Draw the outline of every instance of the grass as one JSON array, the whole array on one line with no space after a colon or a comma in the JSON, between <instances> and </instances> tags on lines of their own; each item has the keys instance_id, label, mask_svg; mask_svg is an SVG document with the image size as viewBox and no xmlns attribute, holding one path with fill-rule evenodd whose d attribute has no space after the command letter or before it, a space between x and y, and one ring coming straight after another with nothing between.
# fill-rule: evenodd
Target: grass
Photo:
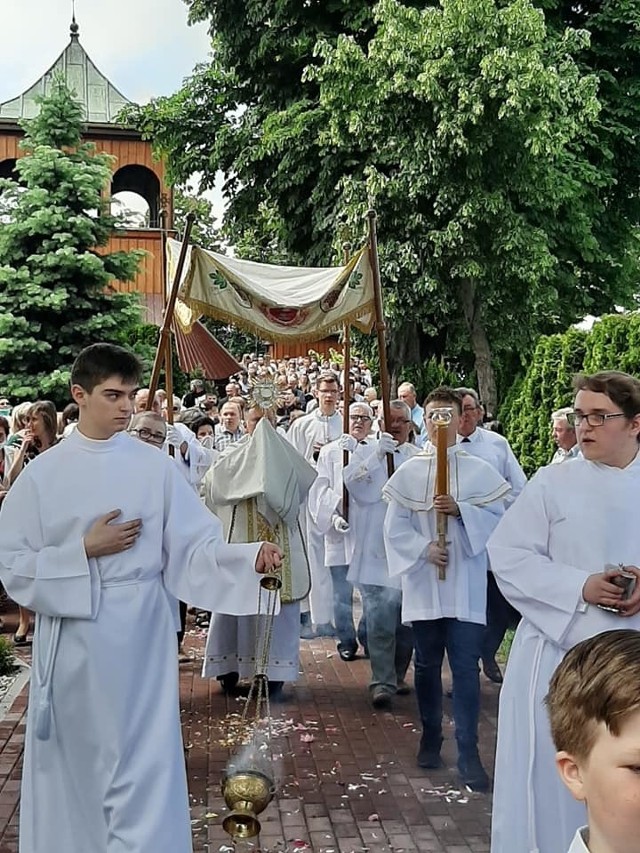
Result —
<instances>
[{"instance_id":1,"label":"grass","mask_svg":"<svg viewBox=\"0 0 640 853\"><path fill-rule=\"evenodd\" d=\"M510 629L506 630L505 636L496 656L498 661L503 664L507 662L509 655L515 632L515 629Z\"/></svg>"},{"instance_id":2,"label":"grass","mask_svg":"<svg viewBox=\"0 0 640 853\"><path fill-rule=\"evenodd\" d=\"M15 669L15 660L13 648L13 645L9 639L0 636L0 676L10 675Z\"/></svg>"}]
</instances>

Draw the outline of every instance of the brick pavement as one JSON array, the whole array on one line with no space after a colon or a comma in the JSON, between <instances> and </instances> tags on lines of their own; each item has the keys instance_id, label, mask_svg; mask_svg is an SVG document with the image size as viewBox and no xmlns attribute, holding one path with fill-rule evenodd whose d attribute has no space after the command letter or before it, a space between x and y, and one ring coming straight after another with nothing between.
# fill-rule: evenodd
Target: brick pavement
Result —
<instances>
[{"instance_id":1,"label":"brick pavement","mask_svg":"<svg viewBox=\"0 0 640 853\"><path fill-rule=\"evenodd\" d=\"M481 853L489 850L490 796L461 791L455 776L455 747L450 719L445 728L444 769L426 772L416 767L415 756L419 735L414 694L396 698L392 712L373 712L367 698L368 662L363 658L347 664L337 656L333 640L302 642L302 673L296 687L286 686L284 701L273 706L279 794L262 815L261 839L233 844L220 825L226 810L220 791L220 777L230 752L225 744L231 720L242 711L242 699L223 696L217 683L199 678L204 639L202 631L188 630L186 643L195 661L180 667L180 689L184 738L186 743L195 853L229 853L245 851L268 853L310 850L319 853L400 853L411 850L429 853ZM26 699L24 690L0 725L0 853L17 853L17 811ZM482 678L481 754L487 768L492 767L498 689ZM451 713L450 704L445 699L445 713Z\"/></svg>"}]
</instances>

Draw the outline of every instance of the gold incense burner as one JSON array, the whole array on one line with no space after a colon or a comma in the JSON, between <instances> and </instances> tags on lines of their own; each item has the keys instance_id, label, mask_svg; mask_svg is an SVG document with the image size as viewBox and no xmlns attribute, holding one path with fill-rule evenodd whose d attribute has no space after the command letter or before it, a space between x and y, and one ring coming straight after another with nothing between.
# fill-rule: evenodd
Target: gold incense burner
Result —
<instances>
[{"instance_id":1,"label":"gold incense burner","mask_svg":"<svg viewBox=\"0 0 640 853\"><path fill-rule=\"evenodd\" d=\"M266 761L261 762L262 766L258 767L255 762L247 761L246 767L232 759L225 770L222 781L222 793L231 813L224 818L223 829L234 838L243 839L255 837L260 833L261 825L257 817L270 803L275 793L275 785Z\"/></svg>"}]
</instances>

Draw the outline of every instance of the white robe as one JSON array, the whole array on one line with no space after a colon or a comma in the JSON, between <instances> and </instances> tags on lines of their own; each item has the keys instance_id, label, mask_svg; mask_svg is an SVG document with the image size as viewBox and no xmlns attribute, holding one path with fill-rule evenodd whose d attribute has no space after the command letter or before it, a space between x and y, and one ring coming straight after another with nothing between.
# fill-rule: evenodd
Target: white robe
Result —
<instances>
[{"instance_id":1,"label":"white robe","mask_svg":"<svg viewBox=\"0 0 640 853\"><path fill-rule=\"evenodd\" d=\"M299 629L300 599L309 593L309 568L299 528L298 517L302 503L316 476L313 469L264 418L258 424L252 436L247 435L220 454L205 481L205 500L207 507L220 516L227 541L243 541L254 526L259 527L261 517L270 524L269 535L275 535L284 553L282 595L286 589L288 597L294 603L283 603L273 622L270 650L266 673L269 680L293 682L297 680L299 669ZM237 671L242 678L251 678L256 673L256 637L264 637L264 616L232 616L212 613L206 644L202 675L211 678ZM262 602L266 603L267 595L262 593ZM253 594L250 587L246 595Z\"/></svg>"},{"instance_id":2,"label":"white robe","mask_svg":"<svg viewBox=\"0 0 640 853\"><path fill-rule=\"evenodd\" d=\"M312 622L318 625L333 622L333 590L330 572L325 564L324 549L324 538L318 529L306 505L301 515L301 521L306 538L307 550L311 575L311 591L309 597L309 604ZM343 416L337 412L330 416L321 415L317 408L308 414L294 420L287 433L287 439L309 463L315 466L314 449L319 445L323 446L336 439L343 433Z\"/></svg>"},{"instance_id":3,"label":"white robe","mask_svg":"<svg viewBox=\"0 0 640 853\"><path fill-rule=\"evenodd\" d=\"M457 446L448 448L450 493L459 505L460 518L448 517L449 560L445 580L439 580L438 569L426 559L429 543L438 539L436 513L433 507L436 472L436 454L430 444L429 449L405 463L382 490L389 504L383 526L391 576L401 578L403 594L402 622L451 618L482 624L486 622L486 543L504 511L504 500L509 490L508 484L487 462L469 455Z\"/></svg>"},{"instance_id":4,"label":"white robe","mask_svg":"<svg viewBox=\"0 0 640 853\"><path fill-rule=\"evenodd\" d=\"M345 533L337 532L333 526L333 521L336 515L344 515L343 508L343 451L337 442L333 442L320 449L317 465L318 476L310 490L308 498L308 508L318 531L324 536L324 561L326 566L349 566L353 552L355 524L354 513L358 508L349 503L349 519L350 529ZM367 445L358 445L353 454L361 454Z\"/></svg>"},{"instance_id":5,"label":"white robe","mask_svg":"<svg viewBox=\"0 0 640 853\"><path fill-rule=\"evenodd\" d=\"M588 831L588 827L584 827L575 832L576 833L570 848L569 847L568 853L589 853L589 849L587 845Z\"/></svg>"},{"instance_id":6,"label":"white robe","mask_svg":"<svg viewBox=\"0 0 640 853\"><path fill-rule=\"evenodd\" d=\"M582 588L589 574L602 572L607 564L640 565L640 454L625 470L577 459L540 469L510 509L487 544L492 567L501 591L523 615L512 645L500 700L492 827L492 853L556 853L569 847L576 829L587 822L584 806L573 799L557 775L547 713L543 703L552 674L566 652L580 641L607 630L640 629L640 614L626 619L583 601Z\"/></svg>"},{"instance_id":7,"label":"white robe","mask_svg":"<svg viewBox=\"0 0 640 853\"><path fill-rule=\"evenodd\" d=\"M208 609L242 613L256 601L259 578L253 569L259 545L229 546L223 542L220 523L203 506L170 459L155 449L120 432L105 442L86 439L79 429L34 461L19 475L0 512L0 577L12 599L37 613L20 810L20 853L189 853L192 849L189 807L180 725L176 641L171 595ZM131 550L88 560L82 539L96 519L119 507L122 521L142 518L142 532ZM237 578L256 591L250 599L233 591Z\"/></svg>"},{"instance_id":8,"label":"white robe","mask_svg":"<svg viewBox=\"0 0 640 853\"><path fill-rule=\"evenodd\" d=\"M387 505L383 497L383 489L388 480L387 455L380 459L376 451L378 445L376 441L362 447L362 451L355 453L343 474L354 510L353 519L355 547L348 573L348 580L355 585L362 584L399 589L401 584L388 564L383 531ZM405 443L398 447L392 456L397 471L412 457L420 452L413 444Z\"/></svg>"},{"instance_id":9,"label":"white robe","mask_svg":"<svg viewBox=\"0 0 640 853\"><path fill-rule=\"evenodd\" d=\"M470 455L483 459L494 467L507 482L511 488L506 500L507 507L514 502L526 483L526 477L506 438L499 434L490 430L482 428L476 428L472 434L468 437L469 441L463 441L463 436L457 435L457 443Z\"/></svg>"}]
</instances>

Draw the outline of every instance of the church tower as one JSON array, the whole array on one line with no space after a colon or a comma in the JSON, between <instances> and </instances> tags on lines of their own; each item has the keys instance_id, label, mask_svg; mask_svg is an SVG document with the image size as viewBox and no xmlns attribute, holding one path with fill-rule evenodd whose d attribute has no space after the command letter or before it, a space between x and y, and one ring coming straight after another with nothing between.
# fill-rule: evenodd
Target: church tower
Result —
<instances>
[{"instance_id":1,"label":"church tower","mask_svg":"<svg viewBox=\"0 0 640 853\"><path fill-rule=\"evenodd\" d=\"M36 98L48 94L54 74L60 74L82 107L86 123L84 138L95 144L98 151L115 156L111 186L105 190L117 201L119 193L136 194L136 212L129 215L126 229L111 237L107 251L142 249L147 253L140 266L140 271L134 283L113 283L118 290L141 292L147 311L144 321L160 323L163 306L163 284L161 214L165 211L167 227L171 227L173 211L172 189L167 182L164 164L153 157L151 143L142 139L141 134L117 123L117 115L122 108L131 103L98 69L86 52L79 39L79 28L74 15L71 26L69 44L51 67L29 88L17 97L0 104L0 177L12 177L17 158L24 154L18 146L24 134L18 122L35 117L39 108Z\"/></svg>"}]
</instances>

